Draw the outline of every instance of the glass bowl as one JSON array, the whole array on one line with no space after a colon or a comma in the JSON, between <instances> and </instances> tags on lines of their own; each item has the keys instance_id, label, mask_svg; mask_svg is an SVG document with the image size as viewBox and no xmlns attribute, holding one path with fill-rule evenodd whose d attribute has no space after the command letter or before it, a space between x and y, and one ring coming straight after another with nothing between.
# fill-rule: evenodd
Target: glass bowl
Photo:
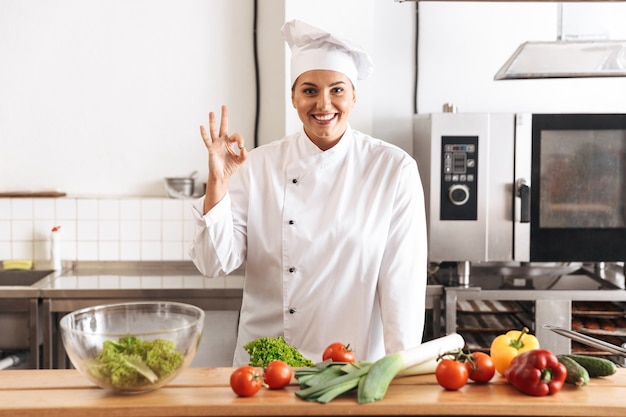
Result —
<instances>
[{"instance_id":1,"label":"glass bowl","mask_svg":"<svg viewBox=\"0 0 626 417\"><path fill-rule=\"evenodd\" d=\"M188 367L195 355L201 339L205 314L203 310L197 307L183 303L154 301L111 304L85 308L65 315L60 322L61 335L66 352L73 366L83 375L98 386L120 392L144 392L157 389L171 381L184 369Z\"/></svg>"}]
</instances>

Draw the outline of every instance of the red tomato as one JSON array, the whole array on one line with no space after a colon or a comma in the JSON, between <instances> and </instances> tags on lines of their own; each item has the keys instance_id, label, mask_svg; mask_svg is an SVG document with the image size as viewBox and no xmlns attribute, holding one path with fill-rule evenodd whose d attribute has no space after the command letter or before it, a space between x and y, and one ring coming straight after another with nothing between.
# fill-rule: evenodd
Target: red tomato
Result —
<instances>
[{"instance_id":1,"label":"red tomato","mask_svg":"<svg viewBox=\"0 0 626 417\"><path fill-rule=\"evenodd\" d=\"M245 397L249 397L257 393L263 385L263 377L256 368L247 365L238 368L230 375L230 385L232 389L238 396Z\"/></svg>"},{"instance_id":2,"label":"red tomato","mask_svg":"<svg viewBox=\"0 0 626 417\"><path fill-rule=\"evenodd\" d=\"M292 372L291 367L284 362L279 360L274 360L269 363L265 369L264 374L264 381L267 386L271 389L279 389L283 388L289 384L292 378Z\"/></svg>"},{"instance_id":3,"label":"red tomato","mask_svg":"<svg viewBox=\"0 0 626 417\"><path fill-rule=\"evenodd\" d=\"M349 345L345 345L340 342L336 342L331 344L324 350L322 358L323 361L330 359L334 362L355 362L355 355L353 351L349 348Z\"/></svg>"},{"instance_id":4,"label":"red tomato","mask_svg":"<svg viewBox=\"0 0 626 417\"><path fill-rule=\"evenodd\" d=\"M435 374L438 384L447 390L457 390L463 387L467 382L469 373L464 363L458 361L454 359L442 359L438 364L436 368Z\"/></svg>"},{"instance_id":5,"label":"red tomato","mask_svg":"<svg viewBox=\"0 0 626 417\"><path fill-rule=\"evenodd\" d=\"M495 366L491 358L488 354L481 352L475 352L470 354L470 357L464 362L469 374L469 379L470 379L478 383L486 383L490 381L495 374Z\"/></svg>"}]
</instances>

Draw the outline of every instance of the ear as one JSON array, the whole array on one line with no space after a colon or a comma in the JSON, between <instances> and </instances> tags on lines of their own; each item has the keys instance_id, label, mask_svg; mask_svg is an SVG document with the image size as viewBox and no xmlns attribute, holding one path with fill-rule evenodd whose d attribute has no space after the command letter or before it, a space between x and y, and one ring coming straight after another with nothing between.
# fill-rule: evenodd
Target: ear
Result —
<instances>
[{"instance_id":1,"label":"ear","mask_svg":"<svg viewBox=\"0 0 626 417\"><path fill-rule=\"evenodd\" d=\"M294 90L292 88L291 96L292 106L295 110L296 107L294 94Z\"/></svg>"},{"instance_id":2,"label":"ear","mask_svg":"<svg viewBox=\"0 0 626 417\"><path fill-rule=\"evenodd\" d=\"M353 87L353 95L351 107L354 108L356 104L357 100L357 96L356 91Z\"/></svg>"}]
</instances>

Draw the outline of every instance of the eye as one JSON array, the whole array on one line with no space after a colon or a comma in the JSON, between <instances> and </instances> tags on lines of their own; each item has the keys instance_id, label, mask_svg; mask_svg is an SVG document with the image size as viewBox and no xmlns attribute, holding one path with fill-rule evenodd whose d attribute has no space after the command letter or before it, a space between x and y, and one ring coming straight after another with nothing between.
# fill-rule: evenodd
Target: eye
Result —
<instances>
[{"instance_id":1,"label":"eye","mask_svg":"<svg viewBox=\"0 0 626 417\"><path fill-rule=\"evenodd\" d=\"M313 95L317 93L317 90L314 88L305 88L304 90L303 88L303 93L307 95Z\"/></svg>"},{"instance_id":2,"label":"eye","mask_svg":"<svg viewBox=\"0 0 626 417\"><path fill-rule=\"evenodd\" d=\"M335 94L339 94L344 92L344 88L342 87L335 87L330 91Z\"/></svg>"}]
</instances>

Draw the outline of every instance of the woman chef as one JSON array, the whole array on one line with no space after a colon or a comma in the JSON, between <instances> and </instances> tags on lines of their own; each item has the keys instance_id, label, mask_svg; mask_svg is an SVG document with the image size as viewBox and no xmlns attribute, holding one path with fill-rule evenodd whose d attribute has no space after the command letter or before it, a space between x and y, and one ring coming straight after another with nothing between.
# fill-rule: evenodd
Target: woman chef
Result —
<instances>
[{"instance_id":1,"label":"woman chef","mask_svg":"<svg viewBox=\"0 0 626 417\"><path fill-rule=\"evenodd\" d=\"M283 26L282 33L291 49L292 102L303 125L302 130L247 152L240 134L229 135L227 109L223 106L219 125L213 112L209 113L209 129L201 128L201 134L209 154L209 171L206 195L194 204L195 235L190 255L200 272L209 277L228 274L246 262L246 273L234 361L235 366L246 364L249 358L242 346L255 338L281 335L304 355L315 362L320 361L325 346L337 341L350 344L358 360L376 360L385 354L419 345L423 334L427 264L427 249L423 192L415 160L400 148L352 129L347 121L356 101L355 85L371 72L371 60L361 49L322 30L299 21L290 21Z\"/></svg>"}]
</instances>

